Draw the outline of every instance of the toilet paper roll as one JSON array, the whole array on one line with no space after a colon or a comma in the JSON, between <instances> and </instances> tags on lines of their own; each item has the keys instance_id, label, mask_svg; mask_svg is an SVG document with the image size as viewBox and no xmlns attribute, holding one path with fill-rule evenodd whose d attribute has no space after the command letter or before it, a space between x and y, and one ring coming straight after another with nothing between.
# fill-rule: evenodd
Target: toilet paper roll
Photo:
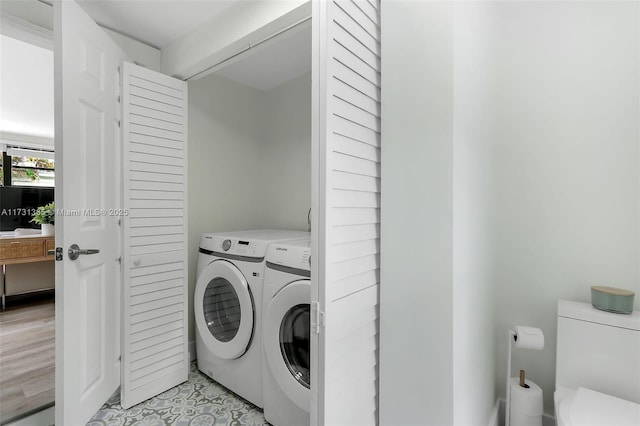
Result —
<instances>
[{"instance_id":1,"label":"toilet paper roll","mask_svg":"<svg viewBox=\"0 0 640 426\"><path fill-rule=\"evenodd\" d=\"M510 390L511 394L510 409L510 426L542 426L543 402L543 393L541 388L536 384L529 380L525 380L525 384L529 386L528 388L520 387L518 378L513 377L510 381Z\"/></svg>"},{"instance_id":2,"label":"toilet paper roll","mask_svg":"<svg viewBox=\"0 0 640 426\"><path fill-rule=\"evenodd\" d=\"M522 326L515 326L514 346L517 348L540 350L544 349L544 336L542 331L538 328Z\"/></svg>"}]
</instances>

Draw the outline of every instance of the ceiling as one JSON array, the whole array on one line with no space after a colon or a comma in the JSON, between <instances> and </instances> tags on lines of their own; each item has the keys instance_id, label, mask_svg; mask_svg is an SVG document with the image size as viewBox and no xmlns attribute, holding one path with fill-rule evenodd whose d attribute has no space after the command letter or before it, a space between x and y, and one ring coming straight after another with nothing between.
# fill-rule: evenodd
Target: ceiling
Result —
<instances>
[{"instance_id":1,"label":"ceiling","mask_svg":"<svg viewBox=\"0 0 640 426\"><path fill-rule=\"evenodd\" d=\"M221 13L239 0L110 0L76 0L92 18L104 26L149 45L160 49L177 38L189 32L206 21Z\"/></svg>"},{"instance_id":2,"label":"ceiling","mask_svg":"<svg viewBox=\"0 0 640 426\"><path fill-rule=\"evenodd\" d=\"M310 71L312 59L311 52L311 22L308 21L298 27L281 34L260 46L255 47L214 73L246 85L264 91L269 90Z\"/></svg>"},{"instance_id":3,"label":"ceiling","mask_svg":"<svg viewBox=\"0 0 640 426\"><path fill-rule=\"evenodd\" d=\"M267 1L265 0L76 0L95 21L108 28L160 49L172 41L225 11L239 1ZM300 26L277 36L262 45L253 48L217 68L215 73L254 88L265 91L310 71L311 67L311 26L308 22Z\"/></svg>"}]
</instances>

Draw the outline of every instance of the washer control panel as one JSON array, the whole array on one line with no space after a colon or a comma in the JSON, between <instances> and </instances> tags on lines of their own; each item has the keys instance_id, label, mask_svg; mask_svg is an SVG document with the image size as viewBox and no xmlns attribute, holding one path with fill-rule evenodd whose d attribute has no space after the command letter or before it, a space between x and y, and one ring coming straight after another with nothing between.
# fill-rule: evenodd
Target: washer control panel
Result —
<instances>
[{"instance_id":1,"label":"washer control panel","mask_svg":"<svg viewBox=\"0 0 640 426\"><path fill-rule=\"evenodd\" d=\"M200 248L214 252L247 257L261 258L265 256L267 246L267 242L249 240L221 235L209 234L203 234L200 243Z\"/></svg>"},{"instance_id":2,"label":"washer control panel","mask_svg":"<svg viewBox=\"0 0 640 426\"><path fill-rule=\"evenodd\" d=\"M274 243L270 244L266 256L266 261L275 264L287 267L308 271L311 269L311 254L310 239L292 242Z\"/></svg>"}]
</instances>

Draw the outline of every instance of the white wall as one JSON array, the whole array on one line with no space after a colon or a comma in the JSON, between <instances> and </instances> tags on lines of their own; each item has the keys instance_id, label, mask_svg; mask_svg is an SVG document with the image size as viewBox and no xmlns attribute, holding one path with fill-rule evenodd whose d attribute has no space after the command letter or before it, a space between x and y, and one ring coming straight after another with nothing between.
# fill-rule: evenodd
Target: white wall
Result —
<instances>
[{"instance_id":1,"label":"white wall","mask_svg":"<svg viewBox=\"0 0 640 426\"><path fill-rule=\"evenodd\" d=\"M40 138L47 145L53 145L54 129L54 92L53 69L53 51L9 37L0 35L0 104L0 131L4 134L11 133L15 134L12 141L28 136Z\"/></svg>"},{"instance_id":2,"label":"white wall","mask_svg":"<svg viewBox=\"0 0 640 426\"><path fill-rule=\"evenodd\" d=\"M495 402L495 384L493 332L495 306L491 273L491 238L490 225L492 116L486 105L491 102L493 72L490 54L492 47L490 14L483 5L473 2L392 2L383 4L383 60L382 241L380 390L380 424L425 425L488 425Z\"/></svg>"},{"instance_id":3,"label":"white wall","mask_svg":"<svg viewBox=\"0 0 640 426\"><path fill-rule=\"evenodd\" d=\"M21 19L35 25L49 30L53 30L53 8L49 5L37 0L3 0L0 4L0 13Z\"/></svg>"},{"instance_id":4,"label":"white wall","mask_svg":"<svg viewBox=\"0 0 640 426\"><path fill-rule=\"evenodd\" d=\"M251 228L256 219L255 199L260 195L255 183L259 176L260 155L258 135L260 122L254 119L260 115L260 92L216 76L210 76L203 79L189 82L189 115L188 120L189 142L188 175L189 208L189 300L192 305L196 279L195 270L200 234L207 232L240 230ZM189 340L195 340L194 325L192 320L189 325ZM194 312L191 305L189 311Z\"/></svg>"},{"instance_id":5,"label":"white wall","mask_svg":"<svg viewBox=\"0 0 640 426\"><path fill-rule=\"evenodd\" d=\"M640 3L630 2L397 2L383 4L383 228L382 246L380 423L385 424L486 424L496 396L504 397L507 328L515 323L543 328L547 343L544 352L514 351L514 371L521 368L545 390L545 411L551 414L555 372L556 304L559 298L588 301L591 284L608 284L640 292L640 159L639 141L640 93L640 38L639 29Z\"/></svg>"},{"instance_id":6,"label":"white wall","mask_svg":"<svg viewBox=\"0 0 640 426\"><path fill-rule=\"evenodd\" d=\"M495 348L493 344L495 299L492 275L491 225L492 175L491 145L493 137L493 118L489 107L493 100L494 73L492 60L494 45L491 29L493 25L493 8L479 2L456 2L454 11L453 100L453 338L453 425L487 425L496 399L494 362Z\"/></svg>"},{"instance_id":7,"label":"white wall","mask_svg":"<svg viewBox=\"0 0 640 426\"><path fill-rule=\"evenodd\" d=\"M307 216L311 200L311 74L308 73L291 81L264 93L262 100L262 122L260 132L263 139L261 146L262 176L261 181L261 206L257 226L263 228L281 228L307 231L308 227Z\"/></svg>"},{"instance_id":8,"label":"white wall","mask_svg":"<svg viewBox=\"0 0 640 426\"><path fill-rule=\"evenodd\" d=\"M490 150L492 117L485 105L491 101L492 69L489 53L492 47L489 16L481 4L456 2L394 2L385 4L383 11L383 174L380 399L380 424L463 425L487 425L495 402L493 286L490 274L491 242L489 207L491 200L491 165Z\"/></svg>"},{"instance_id":9,"label":"white wall","mask_svg":"<svg viewBox=\"0 0 640 426\"><path fill-rule=\"evenodd\" d=\"M381 247L379 420L381 425L444 425L453 423L453 292L452 288L453 154L453 4L445 2L424 2L398 1L382 3L382 130Z\"/></svg>"},{"instance_id":10,"label":"white wall","mask_svg":"<svg viewBox=\"0 0 640 426\"><path fill-rule=\"evenodd\" d=\"M161 72L161 54L160 50L119 33L106 28L102 28L136 64L158 72Z\"/></svg>"},{"instance_id":11,"label":"white wall","mask_svg":"<svg viewBox=\"0 0 640 426\"><path fill-rule=\"evenodd\" d=\"M310 201L310 113L311 103L310 76L306 74L268 92L263 92L215 75L189 82L189 252L190 300L192 302L196 279L195 271L200 234L205 233L264 228L281 228L307 230L307 212ZM189 340L195 339L193 320L190 324Z\"/></svg>"},{"instance_id":12,"label":"white wall","mask_svg":"<svg viewBox=\"0 0 640 426\"><path fill-rule=\"evenodd\" d=\"M540 327L545 332L546 344L542 352L514 351L514 370L525 368L528 376L544 388L546 413L553 413L552 401L555 379L556 299L590 300L589 287L596 283L631 289L640 295L639 182L639 2L548 2L498 3L494 22L495 41L493 58L496 84L492 103L486 105L494 110L494 141L491 152L493 168L491 212L494 234L493 276L497 303L496 336L498 384L499 394L504 395L507 326L518 324ZM640 308L640 298L636 297L636 309Z\"/></svg>"}]
</instances>

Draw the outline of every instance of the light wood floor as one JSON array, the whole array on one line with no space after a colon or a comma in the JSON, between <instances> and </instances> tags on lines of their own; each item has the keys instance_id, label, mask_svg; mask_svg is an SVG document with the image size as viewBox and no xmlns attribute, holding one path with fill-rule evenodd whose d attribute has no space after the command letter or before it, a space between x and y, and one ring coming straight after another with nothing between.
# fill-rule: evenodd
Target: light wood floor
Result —
<instances>
[{"instance_id":1,"label":"light wood floor","mask_svg":"<svg viewBox=\"0 0 640 426\"><path fill-rule=\"evenodd\" d=\"M55 306L53 296L36 299L31 304L21 300L0 313L0 424L38 409L51 405L54 401L55 388L54 383L54 339L55 335L54 318Z\"/></svg>"}]
</instances>

